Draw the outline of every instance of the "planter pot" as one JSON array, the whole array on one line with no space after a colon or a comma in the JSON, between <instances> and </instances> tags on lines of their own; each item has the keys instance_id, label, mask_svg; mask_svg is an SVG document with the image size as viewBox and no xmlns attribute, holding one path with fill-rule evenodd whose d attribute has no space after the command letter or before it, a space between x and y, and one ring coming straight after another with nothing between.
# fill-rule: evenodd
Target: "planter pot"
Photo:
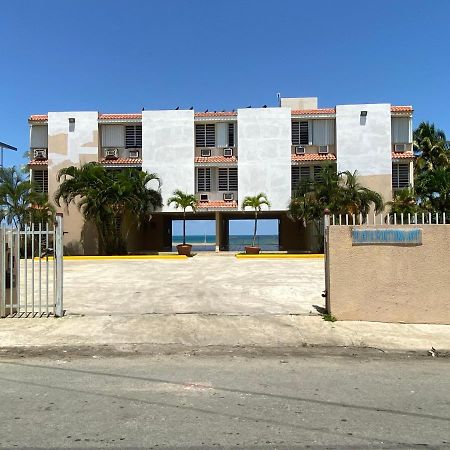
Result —
<instances>
[{"instance_id":1,"label":"planter pot","mask_svg":"<svg viewBox=\"0 0 450 450\"><path fill-rule=\"evenodd\" d=\"M259 254L261 249L259 248L261 247L253 246L246 246L245 249L246 254Z\"/></svg>"},{"instance_id":2,"label":"planter pot","mask_svg":"<svg viewBox=\"0 0 450 450\"><path fill-rule=\"evenodd\" d=\"M192 245L188 244L179 244L175 247L177 247L178 254L181 255L189 256L191 255Z\"/></svg>"}]
</instances>

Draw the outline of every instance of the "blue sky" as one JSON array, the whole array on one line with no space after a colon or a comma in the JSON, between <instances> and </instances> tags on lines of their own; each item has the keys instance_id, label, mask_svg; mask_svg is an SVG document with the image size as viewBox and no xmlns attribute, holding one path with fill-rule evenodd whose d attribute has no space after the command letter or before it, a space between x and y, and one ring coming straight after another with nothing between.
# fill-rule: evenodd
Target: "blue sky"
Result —
<instances>
[{"instance_id":1,"label":"blue sky","mask_svg":"<svg viewBox=\"0 0 450 450\"><path fill-rule=\"evenodd\" d=\"M60 110L98 110L104 112L137 112L144 108L188 108L218 110L249 106L275 105L277 91L284 96L318 96L321 107L347 103L380 102L414 105L416 125L421 120L433 121L450 134L450 93L449 84L450 62L450 39L448 29L450 0L385 0L299 1L230 0L221 2L209 0L148 1L80 0L69 2L49 0L44 2L15 0L3 3L0 18L0 99L0 140L20 148L18 153L5 152L5 165L23 164L22 154L28 147L28 114Z\"/></svg>"}]
</instances>

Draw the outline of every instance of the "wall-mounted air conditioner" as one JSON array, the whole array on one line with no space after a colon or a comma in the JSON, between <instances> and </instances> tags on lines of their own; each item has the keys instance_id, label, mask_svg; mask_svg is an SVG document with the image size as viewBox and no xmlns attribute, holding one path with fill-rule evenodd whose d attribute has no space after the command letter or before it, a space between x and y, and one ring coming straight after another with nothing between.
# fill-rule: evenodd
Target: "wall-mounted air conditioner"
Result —
<instances>
[{"instance_id":1,"label":"wall-mounted air conditioner","mask_svg":"<svg viewBox=\"0 0 450 450\"><path fill-rule=\"evenodd\" d=\"M223 200L226 201L233 201L234 199L234 193L224 193L223 196Z\"/></svg>"},{"instance_id":2,"label":"wall-mounted air conditioner","mask_svg":"<svg viewBox=\"0 0 450 450\"><path fill-rule=\"evenodd\" d=\"M223 151L223 156L226 157L232 157L233 155L233 148L224 148Z\"/></svg>"},{"instance_id":3,"label":"wall-mounted air conditioner","mask_svg":"<svg viewBox=\"0 0 450 450\"><path fill-rule=\"evenodd\" d=\"M33 156L35 160L46 160L47 158L47 149L43 148L44 149L34 149L33 152Z\"/></svg>"},{"instance_id":4,"label":"wall-mounted air conditioner","mask_svg":"<svg viewBox=\"0 0 450 450\"><path fill-rule=\"evenodd\" d=\"M305 147L303 146L296 146L295 149L295 154L298 155L305 154Z\"/></svg>"},{"instance_id":5,"label":"wall-mounted air conditioner","mask_svg":"<svg viewBox=\"0 0 450 450\"><path fill-rule=\"evenodd\" d=\"M211 155L211 149L207 148L203 148L202 150L201 148L201 157L210 157Z\"/></svg>"},{"instance_id":6,"label":"wall-mounted air conditioner","mask_svg":"<svg viewBox=\"0 0 450 450\"><path fill-rule=\"evenodd\" d=\"M208 194L200 194L200 202L207 202L209 201L209 197Z\"/></svg>"},{"instance_id":7,"label":"wall-mounted air conditioner","mask_svg":"<svg viewBox=\"0 0 450 450\"><path fill-rule=\"evenodd\" d=\"M394 144L394 151L397 152L405 152L406 150L406 144Z\"/></svg>"},{"instance_id":8,"label":"wall-mounted air conditioner","mask_svg":"<svg viewBox=\"0 0 450 450\"><path fill-rule=\"evenodd\" d=\"M129 150L129 158L139 158L139 151L137 150Z\"/></svg>"},{"instance_id":9,"label":"wall-mounted air conditioner","mask_svg":"<svg viewBox=\"0 0 450 450\"><path fill-rule=\"evenodd\" d=\"M105 151L105 159L117 159L118 157L118 149L116 148L106 148Z\"/></svg>"},{"instance_id":10,"label":"wall-mounted air conditioner","mask_svg":"<svg viewBox=\"0 0 450 450\"><path fill-rule=\"evenodd\" d=\"M329 147L326 145L322 145L324 146L319 146L319 150L318 153L321 154L328 154L329 152Z\"/></svg>"}]
</instances>

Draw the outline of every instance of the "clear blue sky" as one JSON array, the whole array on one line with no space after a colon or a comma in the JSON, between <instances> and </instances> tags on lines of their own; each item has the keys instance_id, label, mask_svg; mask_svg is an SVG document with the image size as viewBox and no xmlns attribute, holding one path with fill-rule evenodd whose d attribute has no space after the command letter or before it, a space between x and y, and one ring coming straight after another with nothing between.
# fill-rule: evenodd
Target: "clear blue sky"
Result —
<instances>
[{"instance_id":1,"label":"clear blue sky","mask_svg":"<svg viewBox=\"0 0 450 450\"><path fill-rule=\"evenodd\" d=\"M201 110L220 110L248 106L275 105L277 91L284 96L318 96L321 107L347 103L380 102L414 105L416 125L421 120L433 121L450 135L450 36L449 31L450 1L446 0L345 0L299 1L230 0L226 1L199 0L157 1L136 0L129 2L111 0L37 1L14 0L2 2L0 17L0 125L0 140L20 148L17 155L5 151L5 165L22 164L22 153L28 148L28 114L65 110L97 110L105 112L137 112L142 109L183 107Z\"/></svg>"}]
</instances>

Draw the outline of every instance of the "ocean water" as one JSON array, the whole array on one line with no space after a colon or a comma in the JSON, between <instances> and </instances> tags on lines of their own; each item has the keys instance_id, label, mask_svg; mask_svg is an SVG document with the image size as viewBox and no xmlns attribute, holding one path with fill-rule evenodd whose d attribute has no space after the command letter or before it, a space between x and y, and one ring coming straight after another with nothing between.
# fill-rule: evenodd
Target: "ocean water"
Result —
<instances>
[{"instance_id":1,"label":"ocean water","mask_svg":"<svg viewBox=\"0 0 450 450\"><path fill-rule=\"evenodd\" d=\"M215 251L215 235L186 235L186 242L192 245L194 251ZM245 246L252 244L252 235L229 235L229 251L243 251ZM278 250L278 235L262 235L256 237L256 244L263 250ZM172 245L175 246L180 243L182 243L182 236L172 236Z\"/></svg>"}]
</instances>

